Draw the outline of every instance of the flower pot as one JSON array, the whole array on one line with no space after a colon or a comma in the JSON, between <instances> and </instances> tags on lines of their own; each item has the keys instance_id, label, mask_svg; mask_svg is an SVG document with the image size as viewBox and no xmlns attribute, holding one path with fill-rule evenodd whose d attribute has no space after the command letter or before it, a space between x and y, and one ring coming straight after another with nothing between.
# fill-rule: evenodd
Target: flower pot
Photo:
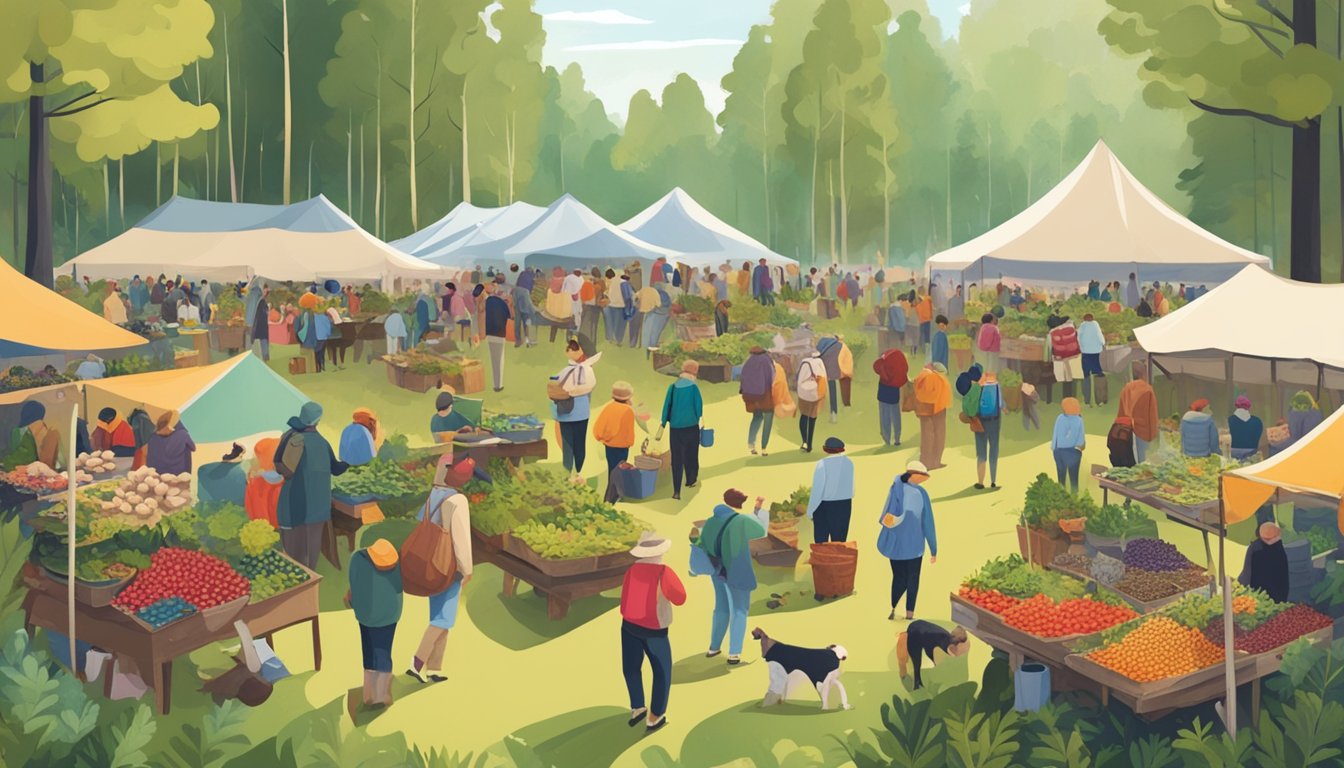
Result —
<instances>
[{"instance_id":1,"label":"flower pot","mask_svg":"<svg viewBox=\"0 0 1344 768\"><path fill-rule=\"evenodd\" d=\"M1068 543L1065 539L1035 528L1025 528L1021 525L1017 526L1019 545L1021 555L1030 562L1044 567L1051 563L1057 555L1062 554L1067 550Z\"/></svg>"},{"instance_id":2,"label":"flower pot","mask_svg":"<svg viewBox=\"0 0 1344 768\"><path fill-rule=\"evenodd\" d=\"M1017 412L1021 409L1023 396L1020 388L1001 388L1002 395L1005 407L1010 412Z\"/></svg>"},{"instance_id":3,"label":"flower pot","mask_svg":"<svg viewBox=\"0 0 1344 768\"><path fill-rule=\"evenodd\" d=\"M968 370L973 360L973 351L968 348L963 349L953 349L949 350L951 363L956 371Z\"/></svg>"}]
</instances>

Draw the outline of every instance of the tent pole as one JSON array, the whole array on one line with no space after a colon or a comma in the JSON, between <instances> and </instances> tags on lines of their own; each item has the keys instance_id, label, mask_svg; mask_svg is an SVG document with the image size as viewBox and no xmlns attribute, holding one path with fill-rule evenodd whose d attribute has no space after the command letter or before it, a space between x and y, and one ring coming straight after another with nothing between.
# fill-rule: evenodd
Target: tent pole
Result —
<instances>
[{"instance_id":1,"label":"tent pole","mask_svg":"<svg viewBox=\"0 0 1344 768\"><path fill-rule=\"evenodd\" d=\"M1235 398L1235 386L1233 380L1233 373L1235 366L1235 354L1230 354L1225 360L1225 374L1227 382L1228 405L1230 410L1234 404Z\"/></svg>"},{"instance_id":2,"label":"tent pole","mask_svg":"<svg viewBox=\"0 0 1344 768\"><path fill-rule=\"evenodd\" d=\"M1236 684L1233 651L1233 624L1231 579L1227 576L1225 557L1226 531L1226 513L1223 498L1223 486L1220 478L1218 486L1219 492L1219 579L1223 589L1224 672L1225 692L1225 699L1222 715L1227 732L1235 741L1237 730Z\"/></svg>"},{"instance_id":3,"label":"tent pole","mask_svg":"<svg viewBox=\"0 0 1344 768\"><path fill-rule=\"evenodd\" d=\"M76 458L77 454L76 433L80 409L78 404L74 404L70 418L67 466L68 479L66 503L67 533L67 590L68 628L68 646L71 674L78 674L75 601L76 569Z\"/></svg>"}]
</instances>

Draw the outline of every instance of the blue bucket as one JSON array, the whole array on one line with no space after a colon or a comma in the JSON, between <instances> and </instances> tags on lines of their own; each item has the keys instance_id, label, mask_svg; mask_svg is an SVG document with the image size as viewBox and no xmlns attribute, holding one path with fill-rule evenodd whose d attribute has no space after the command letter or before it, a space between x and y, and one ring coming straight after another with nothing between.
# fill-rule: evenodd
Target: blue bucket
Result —
<instances>
[{"instance_id":1,"label":"blue bucket","mask_svg":"<svg viewBox=\"0 0 1344 768\"><path fill-rule=\"evenodd\" d=\"M620 496L625 499L640 500L649 498L655 493L658 476L658 470L644 470L636 468L618 470Z\"/></svg>"},{"instance_id":2,"label":"blue bucket","mask_svg":"<svg viewBox=\"0 0 1344 768\"><path fill-rule=\"evenodd\" d=\"M700 431L700 446L703 448L709 448L714 446L714 429L710 428L702 428Z\"/></svg>"},{"instance_id":3,"label":"blue bucket","mask_svg":"<svg viewBox=\"0 0 1344 768\"><path fill-rule=\"evenodd\" d=\"M1051 699L1051 678L1049 668L1042 664L1034 662L1028 662L1021 665L1014 677L1015 698L1014 709L1019 712L1037 712Z\"/></svg>"}]
</instances>

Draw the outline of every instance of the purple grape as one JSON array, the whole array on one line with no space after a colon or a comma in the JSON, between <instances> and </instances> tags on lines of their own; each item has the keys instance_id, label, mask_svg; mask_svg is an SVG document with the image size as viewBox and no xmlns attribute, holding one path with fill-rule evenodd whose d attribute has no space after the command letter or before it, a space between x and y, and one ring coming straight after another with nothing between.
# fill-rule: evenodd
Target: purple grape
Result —
<instances>
[{"instance_id":1,"label":"purple grape","mask_svg":"<svg viewBox=\"0 0 1344 768\"><path fill-rule=\"evenodd\" d=\"M1156 572L1183 571L1194 566L1173 544L1158 539L1150 538L1138 538L1129 541L1125 546L1123 554L1123 561L1126 566Z\"/></svg>"}]
</instances>

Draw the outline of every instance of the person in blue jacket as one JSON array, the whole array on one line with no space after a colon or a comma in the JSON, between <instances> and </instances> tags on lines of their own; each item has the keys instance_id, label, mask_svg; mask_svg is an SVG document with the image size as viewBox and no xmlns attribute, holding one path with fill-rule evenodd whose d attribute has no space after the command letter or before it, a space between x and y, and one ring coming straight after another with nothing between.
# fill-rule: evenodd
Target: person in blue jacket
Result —
<instances>
[{"instance_id":1,"label":"person in blue jacket","mask_svg":"<svg viewBox=\"0 0 1344 768\"><path fill-rule=\"evenodd\" d=\"M373 411L361 406L353 412L351 423L343 429L340 438L338 455L341 461L353 466L362 466L370 463L377 456L377 418Z\"/></svg>"},{"instance_id":2,"label":"person in blue jacket","mask_svg":"<svg viewBox=\"0 0 1344 768\"><path fill-rule=\"evenodd\" d=\"M930 476L925 464L912 460L904 473L894 480L879 520L881 528L876 546L882 555L890 560L892 575L890 620L895 620L897 605L904 594L906 603L906 620L913 620L926 544L930 555L930 563L936 563L937 545L935 522L929 495L922 485Z\"/></svg>"},{"instance_id":3,"label":"person in blue jacket","mask_svg":"<svg viewBox=\"0 0 1344 768\"><path fill-rule=\"evenodd\" d=\"M685 487L695 487L699 473L700 430L703 419L703 399L696 382L700 364L694 360L685 360L682 365L682 374L667 390L663 406L659 435L660 440L664 428L670 427L669 441L671 454L673 489L673 499L679 499L684 477Z\"/></svg>"}]
</instances>

